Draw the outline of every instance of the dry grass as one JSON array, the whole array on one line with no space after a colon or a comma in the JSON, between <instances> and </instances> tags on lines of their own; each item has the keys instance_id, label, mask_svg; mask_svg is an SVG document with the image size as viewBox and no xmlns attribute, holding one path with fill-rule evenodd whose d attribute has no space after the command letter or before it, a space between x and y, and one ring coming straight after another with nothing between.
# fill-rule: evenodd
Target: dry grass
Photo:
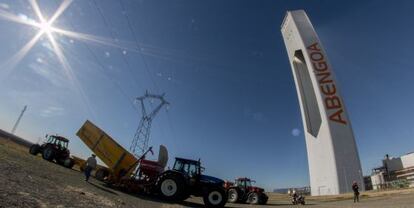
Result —
<instances>
[{"instance_id":1,"label":"dry grass","mask_svg":"<svg viewBox=\"0 0 414 208\"><path fill-rule=\"evenodd\" d=\"M11 140L7 138L0 137L0 145L2 145L8 148L8 149L12 149L16 151L28 152L29 150L28 148L19 144L18 144Z\"/></svg>"}]
</instances>

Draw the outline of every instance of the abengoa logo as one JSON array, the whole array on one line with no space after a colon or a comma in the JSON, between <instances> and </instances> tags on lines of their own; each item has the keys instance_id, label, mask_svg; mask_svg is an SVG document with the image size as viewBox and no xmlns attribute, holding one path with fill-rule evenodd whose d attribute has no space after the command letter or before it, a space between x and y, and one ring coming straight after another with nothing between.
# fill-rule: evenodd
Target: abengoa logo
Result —
<instances>
[{"instance_id":1,"label":"abengoa logo","mask_svg":"<svg viewBox=\"0 0 414 208\"><path fill-rule=\"evenodd\" d=\"M327 63L326 64L325 58L320 48L317 42L307 47L314 68L314 72L318 80L321 92L324 94L324 103L328 111L329 117L330 120L336 122L347 125L347 122L345 118L343 107L340 97L336 94L337 90L335 84L335 83L332 79L332 75Z\"/></svg>"}]
</instances>

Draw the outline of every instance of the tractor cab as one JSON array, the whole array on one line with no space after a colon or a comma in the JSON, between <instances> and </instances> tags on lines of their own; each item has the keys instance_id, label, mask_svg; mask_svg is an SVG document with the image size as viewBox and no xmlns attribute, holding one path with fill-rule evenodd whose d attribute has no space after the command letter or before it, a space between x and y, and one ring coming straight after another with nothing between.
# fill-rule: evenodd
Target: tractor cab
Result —
<instances>
[{"instance_id":1,"label":"tractor cab","mask_svg":"<svg viewBox=\"0 0 414 208\"><path fill-rule=\"evenodd\" d=\"M246 188L251 187L252 187L252 183L254 183L256 182L248 178L237 178L236 181L235 180L237 186Z\"/></svg>"},{"instance_id":2,"label":"tractor cab","mask_svg":"<svg viewBox=\"0 0 414 208\"><path fill-rule=\"evenodd\" d=\"M55 147L61 150L66 150L68 149L68 145L69 141L68 139L61 136L53 135L46 135L47 140L46 141L45 143L47 144L51 144L57 146Z\"/></svg>"},{"instance_id":3,"label":"tractor cab","mask_svg":"<svg viewBox=\"0 0 414 208\"><path fill-rule=\"evenodd\" d=\"M193 160L181 158L176 158L176 160L173 167L173 170L181 173L188 177L192 178L201 175L201 171L202 173L204 169L201 165L200 161Z\"/></svg>"}]
</instances>

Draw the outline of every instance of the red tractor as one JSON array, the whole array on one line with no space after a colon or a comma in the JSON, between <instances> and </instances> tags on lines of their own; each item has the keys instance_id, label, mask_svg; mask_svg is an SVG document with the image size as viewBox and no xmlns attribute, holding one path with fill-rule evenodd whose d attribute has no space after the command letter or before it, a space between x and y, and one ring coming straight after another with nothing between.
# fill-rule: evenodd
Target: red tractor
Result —
<instances>
[{"instance_id":1,"label":"red tractor","mask_svg":"<svg viewBox=\"0 0 414 208\"><path fill-rule=\"evenodd\" d=\"M71 169L74 165L74 161L70 156L70 152L68 148L68 146L69 140L66 138L61 136L53 135L46 135L47 141L41 145L37 144L33 144L30 148L29 150L30 154L35 155L41 153L43 158L44 159L48 161L56 161L58 164Z\"/></svg>"},{"instance_id":2,"label":"red tractor","mask_svg":"<svg viewBox=\"0 0 414 208\"><path fill-rule=\"evenodd\" d=\"M267 203L268 197L264 192L264 190L265 189L253 186L252 187L252 183L255 183L255 181L245 177L243 178L237 178L234 183L230 182L226 182L225 185L226 190L227 188L228 198L228 202L233 203L238 203L236 202L243 203L256 204L263 205Z\"/></svg>"}]
</instances>

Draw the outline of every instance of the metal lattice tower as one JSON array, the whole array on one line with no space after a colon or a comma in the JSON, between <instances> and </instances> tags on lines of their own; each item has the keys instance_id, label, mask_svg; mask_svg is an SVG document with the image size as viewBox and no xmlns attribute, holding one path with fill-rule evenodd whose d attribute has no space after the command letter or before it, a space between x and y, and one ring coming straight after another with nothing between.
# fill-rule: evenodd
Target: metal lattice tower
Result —
<instances>
[{"instance_id":1,"label":"metal lattice tower","mask_svg":"<svg viewBox=\"0 0 414 208\"><path fill-rule=\"evenodd\" d=\"M27 105L25 106L24 107L17 120L15 124L12 129L11 133L14 134L20 122L22 117L23 117L24 114L27 109Z\"/></svg>"},{"instance_id":2,"label":"metal lattice tower","mask_svg":"<svg viewBox=\"0 0 414 208\"><path fill-rule=\"evenodd\" d=\"M136 98L136 102L137 101L141 104L142 116L140 122L133 139L130 147L130 151L135 155L139 157L140 156L148 149L148 141L149 141L151 125L152 121L156 115L164 105L169 105L169 104L164 98L165 94L161 95L157 95L151 94L147 91L144 96L143 96ZM152 111L148 113L144 101L148 99L155 99L160 101L160 102Z\"/></svg>"}]
</instances>

